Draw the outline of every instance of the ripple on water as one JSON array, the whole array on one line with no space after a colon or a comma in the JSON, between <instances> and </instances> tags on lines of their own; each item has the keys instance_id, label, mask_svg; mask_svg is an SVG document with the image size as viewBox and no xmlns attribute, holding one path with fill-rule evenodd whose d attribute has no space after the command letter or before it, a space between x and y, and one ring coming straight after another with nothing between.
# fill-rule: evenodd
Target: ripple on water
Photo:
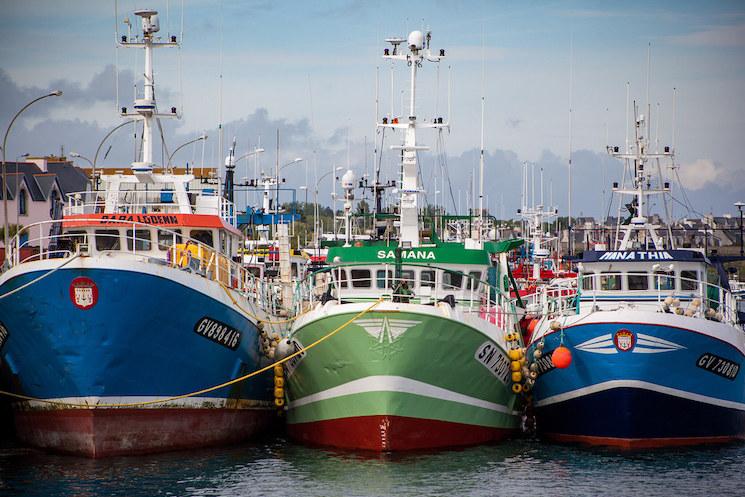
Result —
<instances>
[{"instance_id":1,"label":"ripple on water","mask_svg":"<svg viewBox=\"0 0 745 497\"><path fill-rule=\"evenodd\" d=\"M612 450L544 444L534 440L515 440L500 444L457 450L395 454L360 453L304 447L278 439L270 442L217 449L178 452L158 455L95 460L53 455L15 446L0 447L0 495L147 496L225 496L245 495L352 496L366 497L400 495L450 496L454 495L485 496L503 495L558 496L570 495L659 496L714 495L718 497L742 495L745 484L745 445L654 451L621 452Z\"/></svg>"}]
</instances>

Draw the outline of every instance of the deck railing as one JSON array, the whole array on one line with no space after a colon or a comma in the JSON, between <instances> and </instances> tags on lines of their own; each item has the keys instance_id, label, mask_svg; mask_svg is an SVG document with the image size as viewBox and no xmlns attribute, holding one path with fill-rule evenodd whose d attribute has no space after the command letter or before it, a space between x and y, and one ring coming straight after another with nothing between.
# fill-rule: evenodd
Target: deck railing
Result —
<instances>
[{"instance_id":1,"label":"deck railing","mask_svg":"<svg viewBox=\"0 0 745 497\"><path fill-rule=\"evenodd\" d=\"M521 297L527 312L550 316L563 316L575 314L588 310L606 309L610 306L617 305L627 302L634 304L629 310L644 310L648 311L652 308L658 311L683 315L687 317L708 319L733 324L738 324L737 302L732 292L718 285L695 279L667 274L652 274L653 288L634 290L620 288L610 289L599 288L600 277L617 277L621 281L628 281L628 276L640 276L638 271L614 271L609 273L579 275L576 279L559 281L538 288L535 293Z\"/></svg>"},{"instance_id":2,"label":"deck railing","mask_svg":"<svg viewBox=\"0 0 745 497\"><path fill-rule=\"evenodd\" d=\"M105 225L98 226L95 232L86 232L84 227L62 229L63 223L70 223L70 220L53 220L35 223L21 228L8 244L8 268L39 260L64 260L76 255L84 257L104 255L118 257L130 257L142 262L189 272L238 292L247 299L268 312L275 313L279 307L278 294L271 283L256 277L249 271L212 247L170 229L132 221L107 220ZM98 223L101 219L85 219L75 218L74 223ZM122 237L119 233L119 228L128 228ZM156 234L154 239L150 239L151 229ZM104 233L110 229L116 233ZM34 251L26 250L33 247Z\"/></svg>"},{"instance_id":3,"label":"deck railing","mask_svg":"<svg viewBox=\"0 0 745 497\"><path fill-rule=\"evenodd\" d=\"M297 282L294 301L295 313L301 313L316 306L319 302L323 303L333 300L340 303L372 301L381 298L385 301L429 305L437 305L444 303L469 316L476 316L511 331L516 328L520 315L517 308L507 292L502 291L488 282L457 270L429 264L403 263L398 266L403 274L409 271L426 270L435 272L435 280L422 285L420 279L396 278L397 266L391 263L363 266L358 263L333 265L310 273ZM446 272L462 280L459 286L443 284L442 277ZM352 278L350 269L370 270L370 277ZM383 271L383 276L378 278L377 271ZM350 277L344 278L344 270Z\"/></svg>"}]
</instances>

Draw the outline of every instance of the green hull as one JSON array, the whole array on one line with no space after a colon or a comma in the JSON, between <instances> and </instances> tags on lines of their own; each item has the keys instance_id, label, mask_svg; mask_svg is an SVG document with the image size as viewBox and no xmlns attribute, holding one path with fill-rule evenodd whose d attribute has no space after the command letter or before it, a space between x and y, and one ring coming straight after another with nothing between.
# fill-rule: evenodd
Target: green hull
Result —
<instances>
[{"instance_id":1,"label":"green hull","mask_svg":"<svg viewBox=\"0 0 745 497\"><path fill-rule=\"evenodd\" d=\"M287 422L290 434L302 441L318 444L362 449L389 450L475 444L502 438L519 428L519 416L515 411L516 396L512 392L507 354L483 333L472 326L442 316L431 306L427 312L417 312L418 305L402 305L400 311L371 311L306 353L302 359L290 365L287 372L289 402ZM353 318L365 305L349 304L329 315L318 313L318 318L303 320L291 337L302 345L308 345ZM478 355L491 358L487 366Z\"/></svg>"}]
</instances>

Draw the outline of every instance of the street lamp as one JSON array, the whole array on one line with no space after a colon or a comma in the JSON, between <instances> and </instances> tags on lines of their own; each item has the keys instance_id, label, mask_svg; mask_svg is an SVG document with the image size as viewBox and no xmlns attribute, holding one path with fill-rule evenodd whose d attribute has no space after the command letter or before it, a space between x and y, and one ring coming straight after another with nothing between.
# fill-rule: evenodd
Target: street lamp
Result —
<instances>
[{"instance_id":1,"label":"street lamp","mask_svg":"<svg viewBox=\"0 0 745 497\"><path fill-rule=\"evenodd\" d=\"M279 199L280 181L281 181L280 177L280 173L282 169L293 164L303 161L303 159L298 157L289 162L288 162L277 168L276 182L275 203L275 208L277 209L277 213L279 213Z\"/></svg>"},{"instance_id":2,"label":"street lamp","mask_svg":"<svg viewBox=\"0 0 745 497\"><path fill-rule=\"evenodd\" d=\"M7 183L6 159L7 141L9 133L15 121L28 107L37 102L48 97L56 96L60 96L64 93L58 89L48 94L33 99L18 111L11 120L7 128L3 139L2 150L2 184L3 190L4 226L4 249L5 261L9 260L8 245L8 232L9 230L8 221L7 192L8 192Z\"/></svg>"},{"instance_id":3,"label":"street lamp","mask_svg":"<svg viewBox=\"0 0 745 497\"><path fill-rule=\"evenodd\" d=\"M196 138L186 142L179 146L168 156L167 169L171 170L170 168L172 161L172 157L180 150L185 147L189 145L208 138L208 135L204 134Z\"/></svg>"},{"instance_id":4,"label":"street lamp","mask_svg":"<svg viewBox=\"0 0 745 497\"><path fill-rule=\"evenodd\" d=\"M741 257L745 256L745 252L743 244L743 208L745 208L745 203L737 201L734 205L738 208L740 215L740 255Z\"/></svg>"},{"instance_id":5,"label":"street lamp","mask_svg":"<svg viewBox=\"0 0 745 497\"><path fill-rule=\"evenodd\" d=\"M318 186L323 179L329 175L339 171L343 170L343 167L339 166L334 169L324 174L316 181L314 191L314 238L315 240L314 245L317 253L319 248L319 223L318 218L320 214L320 211L318 203ZM335 212L333 212L334 219L335 221ZM335 180L334 183L335 186Z\"/></svg>"},{"instance_id":6,"label":"street lamp","mask_svg":"<svg viewBox=\"0 0 745 497\"><path fill-rule=\"evenodd\" d=\"M93 167L93 163L91 160L84 156L80 154L75 152L71 152L70 155L70 156L74 158L78 158L82 159L86 161Z\"/></svg>"},{"instance_id":7,"label":"street lamp","mask_svg":"<svg viewBox=\"0 0 745 497\"><path fill-rule=\"evenodd\" d=\"M137 122L136 118L131 120L128 120L118 125L108 132L103 138L99 144L94 155L92 166L92 178L93 190L97 192L98 181L96 177L96 171L97 159L101 149L106 140L116 131L121 128L128 124Z\"/></svg>"}]
</instances>

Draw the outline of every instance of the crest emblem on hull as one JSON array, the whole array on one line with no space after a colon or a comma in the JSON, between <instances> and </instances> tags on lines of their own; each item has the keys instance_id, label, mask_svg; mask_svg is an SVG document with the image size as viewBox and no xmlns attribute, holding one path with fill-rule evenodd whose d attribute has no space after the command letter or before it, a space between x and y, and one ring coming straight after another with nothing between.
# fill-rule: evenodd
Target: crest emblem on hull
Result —
<instances>
[{"instance_id":1,"label":"crest emblem on hull","mask_svg":"<svg viewBox=\"0 0 745 497\"><path fill-rule=\"evenodd\" d=\"M77 277L70 283L69 294L73 305L82 310L87 310L96 305L98 298L98 289L96 283L91 279L87 277Z\"/></svg>"},{"instance_id":2,"label":"crest emblem on hull","mask_svg":"<svg viewBox=\"0 0 745 497\"><path fill-rule=\"evenodd\" d=\"M398 319L391 319L385 317L381 319L362 319L355 321L355 324L361 327L370 335L376 339L378 343L386 343L391 344L399 338L409 329L419 324L421 321Z\"/></svg>"},{"instance_id":3,"label":"crest emblem on hull","mask_svg":"<svg viewBox=\"0 0 745 497\"><path fill-rule=\"evenodd\" d=\"M615 347L621 352L627 352L633 349L636 343L636 337L634 333L629 330L625 329L619 329L615 334L613 340Z\"/></svg>"}]
</instances>

